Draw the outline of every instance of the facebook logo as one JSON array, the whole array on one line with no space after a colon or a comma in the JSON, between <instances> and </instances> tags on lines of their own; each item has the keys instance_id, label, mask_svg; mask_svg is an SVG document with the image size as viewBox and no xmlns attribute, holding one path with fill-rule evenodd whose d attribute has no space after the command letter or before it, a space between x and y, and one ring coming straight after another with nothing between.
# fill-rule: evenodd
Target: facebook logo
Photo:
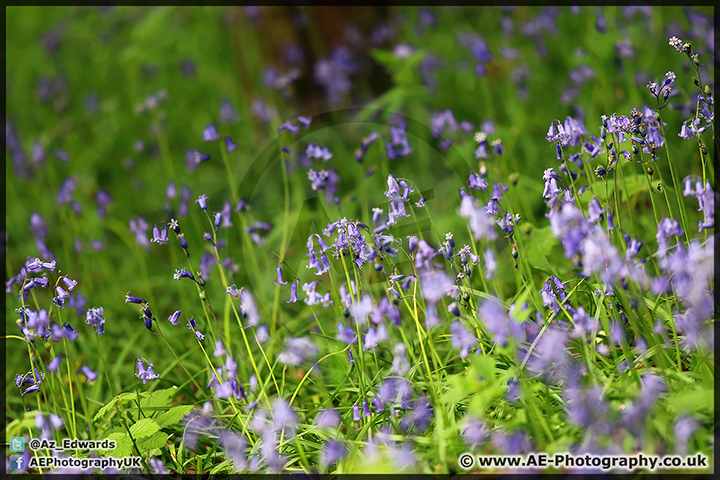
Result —
<instances>
[{"instance_id":1,"label":"facebook logo","mask_svg":"<svg viewBox=\"0 0 720 480\"><path fill-rule=\"evenodd\" d=\"M10 465L11 469L16 470L24 470L25 466L25 461L24 456L20 455L14 455L10 456Z\"/></svg>"},{"instance_id":2,"label":"facebook logo","mask_svg":"<svg viewBox=\"0 0 720 480\"><path fill-rule=\"evenodd\" d=\"M10 440L10 451L15 452L23 452L25 449L25 438L23 437L11 437Z\"/></svg>"}]
</instances>

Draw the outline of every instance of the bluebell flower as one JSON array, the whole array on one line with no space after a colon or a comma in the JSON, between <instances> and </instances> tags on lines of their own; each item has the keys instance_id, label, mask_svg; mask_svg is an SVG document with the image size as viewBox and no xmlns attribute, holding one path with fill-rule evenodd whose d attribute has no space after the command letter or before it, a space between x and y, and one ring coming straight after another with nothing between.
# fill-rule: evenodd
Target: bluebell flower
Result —
<instances>
[{"instance_id":1,"label":"bluebell flower","mask_svg":"<svg viewBox=\"0 0 720 480\"><path fill-rule=\"evenodd\" d=\"M489 240L493 240L497 237L497 233L494 229L494 221L483 209L476 207L474 198L468 195L462 199L459 211L460 216L469 219L469 225L475 240L486 238Z\"/></svg>"},{"instance_id":2,"label":"bluebell flower","mask_svg":"<svg viewBox=\"0 0 720 480\"><path fill-rule=\"evenodd\" d=\"M287 130L289 132L294 136L296 136L299 132L300 128L301 127L293 125L289 120L279 125L277 129L278 133L279 133L283 130Z\"/></svg>"},{"instance_id":3,"label":"bluebell flower","mask_svg":"<svg viewBox=\"0 0 720 480\"><path fill-rule=\"evenodd\" d=\"M181 310L178 310L176 311L168 317L168 319L172 325L177 325L179 324L179 320L178 319L180 314L182 313Z\"/></svg>"},{"instance_id":4,"label":"bluebell flower","mask_svg":"<svg viewBox=\"0 0 720 480\"><path fill-rule=\"evenodd\" d=\"M207 202L208 198L206 194L202 194L195 201L199 205L202 210L206 211L207 209Z\"/></svg>"},{"instance_id":5,"label":"bluebell flower","mask_svg":"<svg viewBox=\"0 0 720 480\"><path fill-rule=\"evenodd\" d=\"M165 245L169 243L168 236L168 230L164 227L161 232L156 225L153 229L153 237L150 241L158 244L159 245Z\"/></svg>"},{"instance_id":6,"label":"bluebell flower","mask_svg":"<svg viewBox=\"0 0 720 480\"><path fill-rule=\"evenodd\" d=\"M479 315L488 331L493 334L494 341L501 346L505 346L509 338L513 338L517 341L523 340L523 327L507 314L504 308L498 300L494 299L486 299L481 305L479 309Z\"/></svg>"},{"instance_id":7,"label":"bluebell flower","mask_svg":"<svg viewBox=\"0 0 720 480\"><path fill-rule=\"evenodd\" d=\"M687 416L680 416L674 423L673 428L675 444L674 445L674 453L678 455L687 455L689 450L689 442L692 437L698 428L698 422Z\"/></svg>"},{"instance_id":8,"label":"bluebell flower","mask_svg":"<svg viewBox=\"0 0 720 480\"><path fill-rule=\"evenodd\" d=\"M324 442L320 454L320 462L326 466L330 466L343 458L348 454L345 445L339 441L330 439Z\"/></svg>"},{"instance_id":9,"label":"bluebell flower","mask_svg":"<svg viewBox=\"0 0 720 480\"><path fill-rule=\"evenodd\" d=\"M103 307L98 307L96 308L90 308L86 313L86 324L93 326L97 328L96 333L98 335L104 334L104 326L105 320L104 311Z\"/></svg>"},{"instance_id":10,"label":"bluebell flower","mask_svg":"<svg viewBox=\"0 0 720 480\"><path fill-rule=\"evenodd\" d=\"M97 378L98 374L98 373L93 371L89 366L83 365L80 369L80 370L86 378L87 378L88 382L92 382Z\"/></svg>"},{"instance_id":11,"label":"bluebell flower","mask_svg":"<svg viewBox=\"0 0 720 480\"><path fill-rule=\"evenodd\" d=\"M282 273L282 261L278 266L276 271L277 275L277 280L273 283L276 285L287 285L287 282L284 281Z\"/></svg>"},{"instance_id":12,"label":"bluebell flower","mask_svg":"<svg viewBox=\"0 0 720 480\"><path fill-rule=\"evenodd\" d=\"M194 334L197 340L200 341L204 340L205 336L205 335L201 333L198 329L199 328L196 322L193 317L191 317L186 325Z\"/></svg>"},{"instance_id":13,"label":"bluebell flower","mask_svg":"<svg viewBox=\"0 0 720 480\"><path fill-rule=\"evenodd\" d=\"M298 301L299 299L297 295L297 289L299 281L297 280L296 280L291 283L291 294L290 299L285 303L294 303Z\"/></svg>"},{"instance_id":14,"label":"bluebell flower","mask_svg":"<svg viewBox=\"0 0 720 480\"><path fill-rule=\"evenodd\" d=\"M405 124L401 123L398 127L390 127L390 134L391 140L385 144L388 160L392 160L408 156L413 151L409 144L405 130Z\"/></svg>"},{"instance_id":15,"label":"bluebell flower","mask_svg":"<svg viewBox=\"0 0 720 480\"><path fill-rule=\"evenodd\" d=\"M202 153L197 150L187 150L185 154L187 172L193 173L201 163L210 160L210 155ZM184 216L179 212L179 216Z\"/></svg>"},{"instance_id":16,"label":"bluebell flower","mask_svg":"<svg viewBox=\"0 0 720 480\"><path fill-rule=\"evenodd\" d=\"M141 380L144 385L147 381L159 378L159 375L154 372L152 363L138 356L136 360L137 362L137 373L134 375ZM144 364L144 363L147 363L147 369Z\"/></svg>"},{"instance_id":17,"label":"bluebell flower","mask_svg":"<svg viewBox=\"0 0 720 480\"><path fill-rule=\"evenodd\" d=\"M317 347L312 342L309 337L288 337L285 341L285 350L278 355L277 360L284 364L294 366L299 365L305 361L309 357L315 356L318 352Z\"/></svg>"},{"instance_id":18,"label":"bluebell flower","mask_svg":"<svg viewBox=\"0 0 720 480\"><path fill-rule=\"evenodd\" d=\"M223 122L229 123L233 123L238 120L238 116L236 111L231 102L226 99L222 99L220 107L220 117Z\"/></svg>"},{"instance_id":19,"label":"bluebell flower","mask_svg":"<svg viewBox=\"0 0 720 480\"><path fill-rule=\"evenodd\" d=\"M232 460L234 471L240 471L245 470L247 465L246 446L246 440L241 434L226 430L220 431L219 439L219 443L225 452L227 458Z\"/></svg>"},{"instance_id":20,"label":"bluebell flower","mask_svg":"<svg viewBox=\"0 0 720 480\"><path fill-rule=\"evenodd\" d=\"M141 304L145 302L145 300L141 298L133 296L128 292L126 296L125 304L130 303Z\"/></svg>"},{"instance_id":21,"label":"bluebell flower","mask_svg":"<svg viewBox=\"0 0 720 480\"><path fill-rule=\"evenodd\" d=\"M158 475L164 475L169 473L164 466L163 460L160 458L151 458L148 463L153 470L153 474Z\"/></svg>"},{"instance_id":22,"label":"bluebell flower","mask_svg":"<svg viewBox=\"0 0 720 480\"><path fill-rule=\"evenodd\" d=\"M242 288L239 290L237 289L235 284L231 285L226 288L226 293L235 297L236 298L240 298L240 294L242 290Z\"/></svg>"},{"instance_id":23,"label":"bluebell flower","mask_svg":"<svg viewBox=\"0 0 720 480\"><path fill-rule=\"evenodd\" d=\"M174 279L178 280L181 278L190 278L191 280L195 280L195 278L193 274L189 272L184 268L180 269L175 269L176 272L173 277Z\"/></svg>"},{"instance_id":24,"label":"bluebell flower","mask_svg":"<svg viewBox=\"0 0 720 480\"><path fill-rule=\"evenodd\" d=\"M47 370L53 373L56 373L59 367L63 357L62 355L55 355L47 365Z\"/></svg>"},{"instance_id":25,"label":"bluebell flower","mask_svg":"<svg viewBox=\"0 0 720 480\"><path fill-rule=\"evenodd\" d=\"M240 293L241 307L243 314L248 320L248 324L251 326L257 325L260 321L260 315L258 311L257 306L251 292L241 289Z\"/></svg>"},{"instance_id":26,"label":"bluebell flower","mask_svg":"<svg viewBox=\"0 0 720 480\"><path fill-rule=\"evenodd\" d=\"M215 141L220 139L220 136L217 131L215 126L211 122L204 130L202 134L204 141L209 142Z\"/></svg>"},{"instance_id":27,"label":"bluebell flower","mask_svg":"<svg viewBox=\"0 0 720 480\"><path fill-rule=\"evenodd\" d=\"M453 348L460 350L460 358L467 358L471 348L473 348L477 342L476 336L464 327L460 321L456 320L450 326L451 339Z\"/></svg>"},{"instance_id":28,"label":"bluebell flower","mask_svg":"<svg viewBox=\"0 0 720 480\"><path fill-rule=\"evenodd\" d=\"M684 230L680 227L678 222L667 217L663 217L658 224L658 228L656 236L658 244L658 255L662 257L665 256L668 250L668 242L671 237L676 236L680 236L683 234Z\"/></svg>"},{"instance_id":29,"label":"bluebell flower","mask_svg":"<svg viewBox=\"0 0 720 480\"><path fill-rule=\"evenodd\" d=\"M228 136L224 137L224 139L226 146L226 150L228 153L234 151L239 146Z\"/></svg>"}]
</instances>

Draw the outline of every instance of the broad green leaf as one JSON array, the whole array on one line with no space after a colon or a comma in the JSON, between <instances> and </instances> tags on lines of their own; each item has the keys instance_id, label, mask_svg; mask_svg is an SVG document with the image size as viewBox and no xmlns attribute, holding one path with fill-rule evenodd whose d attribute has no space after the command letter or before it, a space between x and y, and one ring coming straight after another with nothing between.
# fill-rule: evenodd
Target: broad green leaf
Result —
<instances>
[{"instance_id":1,"label":"broad green leaf","mask_svg":"<svg viewBox=\"0 0 720 480\"><path fill-rule=\"evenodd\" d=\"M119 458L131 456L133 447L132 442L130 438L126 436L117 442L116 448L110 451L107 456L110 456L115 458Z\"/></svg>"},{"instance_id":2,"label":"broad green leaf","mask_svg":"<svg viewBox=\"0 0 720 480\"><path fill-rule=\"evenodd\" d=\"M161 415L156 419L161 429L179 423L181 419L185 417L193 407L192 405L183 405L179 406L173 407L166 412Z\"/></svg>"},{"instance_id":3,"label":"broad green leaf","mask_svg":"<svg viewBox=\"0 0 720 480\"><path fill-rule=\"evenodd\" d=\"M138 448L142 453L151 450L165 446L169 437L169 435L163 432L158 431L148 438L140 439L137 443Z\"/></svg>"},{"instance_id":4,"label":"broad green leaf","mask_svg":"<svg viewBox=\"0 0 720 480\"><path fill-rule=\"evenodd\" d=\"M129 393L122 393L113 398L112 400L102 407L100 409L96 414L93 419L94 422L103 417L107 412L111 408L120 400L124 403L137 398L137 393Z\"/></svg>"},{"instance_id":5,"label":"broad green leaf","mask_svg":"<svg viewBox=\"0 0 720 480\"><path fill-rule=\"evenodd\" d=\"M155 391L148 394L141 394L141 408L159 407L161 406L167 408L173 395L177 392L177 387L173 387L171 388Z\"/></svg>"},{"instance_id":6,"label":"broad green leaf","mask_svg":"<svg viewBox=\"0 0 720 480\"><path fill-rule=\"evenodd\" d=\"M160 429L160 427L157 422L153 419L149 418L145 418L140 420L130 427L130 431L132 435L135 439L147 437L152 435Z\"/></svg>"},{"instance_id":7,"label":"broad green leaf","mask_svg":"<svg viewBox=\"0 0 720 480\"><path fill-rule=\"evenodd\" d=\"M488 382L493 382L496 375L496 369L495 360L492 356L472 355L470 358L473 367L472 369L476 374L482 375L483 379Z\"/></svg>"}]
</instances>

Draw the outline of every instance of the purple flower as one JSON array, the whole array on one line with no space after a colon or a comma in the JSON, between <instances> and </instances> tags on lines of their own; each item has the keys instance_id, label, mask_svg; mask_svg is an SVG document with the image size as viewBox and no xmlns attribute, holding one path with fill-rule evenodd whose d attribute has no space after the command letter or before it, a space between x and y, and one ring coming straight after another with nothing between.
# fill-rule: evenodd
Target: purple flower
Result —
<instances>
[{"instance_id":1,"label":"purple flower","mask_svg":"<svg viewBox=\"0 0 720 480\"><path fill-rule=\"evenodd\" d=\"M495 223L491 216L487 215L483 209L476 207L475 200L472 196L468 195L462 199L459 211L460 216L469 219L469 225L475 240L479 240L484 237L491 241L497 238L497 233L494 228Z\"/></svg>"},{"instance_id":2,"label":"purple flower","mask_svg":"<svg viewBox=\"0 0 720 480\"><path fill-rule=\"evenodd\" d=\"M467 358L471 348L473 348L477 342L477 338L463 326L461 322L456 320L450 325L451 339L453 348L461 350L460 354L460 358Z\"/></svg>"},{"instance_id":3,"label":"purple flower","mask_svg":"<svg viewBox=\"0 0 720 480\"><path fill-rule=\"evenodd\" d=\"M299 365L305 361L308 357L312 357L318 353L318 349L312 342L309 337L288 337L285 342L285 350L278 355L277 359L282 363L294 366Z\"/></svg>"},{"instance_id":4,"label":"purple flower","mask_svg":"<svg viewBox=\"0 0 720 480\"><path fill-rule=\"evenodd\" d=\"M152 458L149 460L149 464L153 470L154 475L164 475L169 473L164 466L163 460L160 458Z\"/></svg>"},{"instance_id":5,"label":"purple flower","mask_svg":"<svg viewBox=\"0 0 720 480\"><path fill-rule=\"evenodd\" d=\"M140 304L144 303L146 301L144 299L137 297L136 297L132 295L128 292L126 296L125 304L129 303Z\"/></svg>"},{"instance_id":6,"label":"purple flower","mask_svg":"<svg viewBox=\"0 0 720 480\"><path fill-rule=\"evenodd\" d=\"M214 124L209 124L204 130L202 134L204 141L209 142L215 141L220 139L220 135L218 133Z\"/></svg>"},{"instance_id":7,"label":"purple flower","mask_svg":"<svg viewBox=\"0 0 720 480\"><path fill-rule=\"evenodd\" d=\"M405 157L412 153L413 151L409 144L406 133L404 124L402 124L397 127L391 127L389 128L391 140L385 144L388 160Z\"/></svg>"},{"instance_id":8,"label":"purple flower","mask_svg":"<svg viewBox=\"0 0 720 480\"><path fill-rule=\"evenodd\" d=\"M658 228L656 236L658 244L658 255L662 257L666 255L668 250L668 242L671 237L676 236L680 236L683 234L684 230L680 227L678 222L667 217L663 217L658 224Z\"/></svg>"},{"instance_id":9,"label":"purple flower","mask_svg":"<svg viewBox=\"0 0 720 480\"><path fill-rule=\"evenodd\" d=\"M182 278L190 278L190 279L195 281L195 276L184 268L180 269L176 269L175 272L176 272L173 277L176 281Z\"/></svg>"},{"instance_id":10,"label":"purple flower","mask_svg":"<svg viewBox=\"0 0 720 480\"><path fill-rule=\"evenodd\" d=\"M500 345L505 347L509 336L519 341L522 340L523 332L522 326L507 314L504 308L497 299L485 299L479 309L480 318L483 320L488 331L493 334L494 341Z\"/></svg>"},{"instance_id":11,"label":"purple flower","mask_svg":"<svg viewBox=\"0 0 720 480\"><path fill-rule=\"evenodd\" d=\"M415 402L410 414L403 417L399 424L399 427L404 430L408 430L413 427L417 427L420 432L425 431L434 417L434 413L431 405L427 397L421 395Z\"/></svg>"},{"instance_id":12,"label":"purple flower","mask_svg":"<svg viewBox=\"0 0 720 480\"><path fill-rule=\"evenodd\" d=\"M572 384L567 386L564 394L568 416L568 421L577 426L586 429L592 432L599 429L603 430L608 427L606 420L608 413L608 406L604 401L602 387L598 386L594 386L587 388L582 388L577 385Z\"/></svg>"},{"instance_id":13,"label":"purple flower","mask_svg":"<svg viewBox=\"0 0 720 480\"><path fill-rule=\"evenodd\" d=\"M561 180L558 174L554 172L552 168L544 170L543 179L545 183L543 194L542 193L543 198L553 198L557 196L563 190L558 187L557 181Z\"/></svg>"},{"instance_id":14,"label":"purple flower","mask_svg":"<svg viewBox=\"0 0 720 480\"><path fill-rule=\"evenodd\" d=\"M674 447L675 454L682 455L687 455L689 448L689 442L698 427L698 423L690 417L682 416L675 421L674 426L675 448Z\"/></svg>"},{"instance_id":15,"label":"purple flower","mask_svg":"<svg viewBox=\"0 0 720 480\"><path fill-rule=\"evenodd\" d=\"M199 327L194 319L194 318L191 317L186 325L188 329L192 331L198 341L203 341L205 337L205 335L201 333L198 329Z\"/></svg>"},{"instance_id":16,"label":"purple flower","mask_svg":"<svg viewBox=\"0 0 720 480\"><path fill-rule=\"evenodd\" d=\"M245 470L247 462L247 459L245 451L246 447L246 439L240 434L226 430L220 431L219 440L219 444L225 451L227 458L232 459L233 463L233 468L236 470Z\"/></svg>"},{"instance_id":17,"label":"purple flower","mask_svg":"<svg viewBox=\"0 0 720 480\"><path fill-rule=\"evenodd\" d=\"M297 280L296 280L291 283L291 294L290 299L285 303L294 303L298 301L299 299L297 295L297 289L299 281Z\"/></svg>"},{"instance_id":18,"label":"purple flower","mask_svg":"<svg viewBox=\"0 0 720 480\"><path fill-rule=\"evenodd\" d=\"M159 378L159 375L154 372L152 363L138 356L136 360L137 362L137 373L134 375L141 380L144 385L147 381ZM144 364L144 363L147 363L147 369Z\"/></svg>"},{"instance_id":19,"label":"purple flower","mask_svg":"<svg viewBox=\"0 0 720 480\"><path fill-rule=\"evenodd\" d=\"M199 165L203 162L210 160L210 155L202 153L197 150L187 150L185 154L186 163L186 167L189 173L194 172ZM178 215L183 216L179 211Z\"/></svg>"},{"instance_id":20,"label":"purple flower","mask_svg":"<svg viewBox=\"0 0 720 480\"><path fill-rule=\"evenodd\" d=\"M502 430L497 430L492 433L491 440L493 445L496 450L506 455L515 455L527 452L531 449L530 441L526 433L520 430L514 431L512 434Z\"/></svg>"},{"instance_id":21,"label":"purple flower","mask_svg":"<svg viewBox=\"0 0 720 480\"><path fill-rule=\"evenodd\" d=\"M105 320L104 311L103 307L98 307L96 308L90 308L86 313L86 324L90 325L97 328L96 333L98 335L104 334L104 326Z\"/></svg>"},{"instance_id":22,"label":"purple flower","mask_svg":"<svg viewBox=\"0 0 720 480\"><path fill-rule=\"evenodd\" d=\"M347 451L345 445L339 441L330 439L324 442L320 455L320 462L324 465L328 466L340 460L347 455Z\"/></svg>"},{"instance_id":23,"label":"purple flower","mask_svg":"<svg viewBox=\"0 0 720 480\"><path fill-rule=\"evenodd\" d=\"M234 142L232 140L229 136L224 137L224 139L226 146L226 148L227 152L231 152L235 150L236 149L238 145Z\"/></svg>"},{"instance_id":24,"label":"purple flower","mask_svg":"<svg viewBox=\"0 0 720 480\"><path fill-rule=\"evenodd\" d=\"M462 436L468 446L475 448L485 441L486 441L489 435L489 430L486 424L473 416L470 416L461 426L462 430L461 431Z\"/></svg>"},{"instance_id":25,"label":"purple flower","mask_svg":"<svg viewBox=\"0 0 720 480\"><path fill-rule=\"evenodd\" d=\"M315 424L320 428L337 428L340 424L340 417L336 410L332 408L328 408L318 412L315 418Z\"/></svg>"},{"instance_id":26,"label":"purple flower","mask_svg":"<svg viewBox=\"0 0 720 480\"><path fill-rule=\"evenodd\" d=\"M287 285L287 282L284 281L282 271L282 261L278 266L276 271L277 275L277 280L273 283L276 285Z\"/></svg>"},{"instance_id":27,"label":"purple flower","mask_svg":"<svg viewBox=\"0 0 720 480\"><path fill-rule=\"evenodd\" d=\"M98 373L93 371L89 366L83 365L80 369L80 370L86 378L87 378L88 382L92 382L97 378L98 374Z\"/></svg>"},{"instance_id":28,"label":"purple flower","mask_svg":"<svg viewBox=\"0 0 720 480\"><path fill-rule=\"evenodd\" d=\"M158 244L159 245L165 245L169 243L168 236L168 232L167 228L163 227L161 232L156 225L153 229L153 237L150 241Z\"/></svg>"},{"instance_id":29,"label":"purple flower","mask_svg":"<svg viewBox=\"0 0 720 480\"><path fill-rule=\"evenodd\" d=\"M168 319L172 325L177 325L179 324L179 320L178 319L180 314L182 313L181 310L178 310L176 311L168 317Z\"/></svg>"},{"instance_id":30,"label":"purple flower","mask_svg":"<svg viewBox=\"0 0 720 480\"><path fill-rule=\"evenodd\" d=\"M195 201L200 207L202 209L205 211L207 210L207 202L208 198L206 194L202 194Z\"/></svg>"},{"instance_id":31,"label":"purple flower","mask_svg":"<svg viewBox=\"0 0 720 480\"><path fill-rule=\"evenodd\" d=\"M251 293L241 288L240 294L241 306L243 316L247 318L249 326L256 326L260 321L260 315L258 311L257 306L253 297Z\"/></svg>"},{"instance_id":32,"label":"purple flower","mask_svg":"<svg viewBox=\"0 0 720 480\"><path fill-rule=\"evenodd\" d=\"M62 360L62 355L57 355L52 358L52 359L47 365L47 370L53 373L56 373L59 367Z\"/></svg>"},{"instance_id":33,"label":"purple flower","mask_svg":"<svg viewBox=\"0 0 720 480\"><path fill-rule=\"evenodd\" d=\"M420 277L421 285L421 291L423 296L428 303L433 304L438 302L455 287L455 284L451 277L442 271L428 271L422 273Z\"/></svg>"},{"instance_id":34,"label":"purple flower","mask_svg":"<svg viewBox=\"0 0 720 480\"><path fill-rule=\"evenodd\" d=\"M538 374L545 372L550 372L554 373L558 372L566 365L569 358L565 350L567 339L567 333L563 330L553 328L547 330L540 338L534 351L533 356L528 363L528 369Z\"/></svg>"},{"instance_id":35,"label":"purple flower","mask_svg":"<svg viewBox=\"0 0 720 480\"><path fill-rule=\"evenodd\" d=\"M228 99L222 99L220 107L220 117L223 122L230 123L235 123L238 119L237 113L232 104Z\"/></svg>"}]
</instances>

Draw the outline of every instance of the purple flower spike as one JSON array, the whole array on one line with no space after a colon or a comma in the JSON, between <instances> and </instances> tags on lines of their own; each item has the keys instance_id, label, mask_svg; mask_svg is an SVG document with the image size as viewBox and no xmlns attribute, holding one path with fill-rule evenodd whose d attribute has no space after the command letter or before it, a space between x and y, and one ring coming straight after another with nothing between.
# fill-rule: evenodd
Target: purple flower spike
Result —
<instances>
[{"instance_id":1,"label":"purple flower spike","mask_svg":"<svg viewBox=\"0 0 720 480\"><path fill-rule=\"evenodd\" d=\"M215 141L220 139L220 135L218 133L214 124L210 124L204 129L203 134L203 140L207 142L210 142Z\"/></svg>"},{"instance_id":2,"label":"purple flower spike","mask_svg":"<svg viewBox=\"0 0 720 480\"><path fill-rule=\"evenodd\" d=\"M461 350L460 358L467 358L471 348L473 348L477 342L477 338L458 321L454 321L450 326L451 338L453 348Z\"/></svg>"},{"instance_id":3,"label":"purple flower spike","mask_svg":"<svg viewBox=\"0 0 720 480\"><path fill-rule=\"evenodd\" d=\"M136 297L132 295L128 292L126 296L125 304L130 303L141 304L145 302L142 298Z\"/></svg>"},{"instance_id":4,"label":"purple flower spike","mask_svg":"<svg viewBox=\"0 0 720 480\"><path fill-rule=\"evenodd\" d=\"M137 366L138 372L134 375L138 378L141 379L143 384L146 384L147 381L159 378L159 375L154 372L152 363L140 357L137 357ZM144 365L144 362L148 364L147 369Z\"/></svg>"},{"instance_id":5,"label":"purple flower spike","mask_svg":"<svg viewBox=\"0 0 720 480\"><path fill-rule=\"evenodd\" d=\"M277 280L273 283L276 285L287 285L287 282L284 281L282 271L282 262L278 265L277 270Z\"/></svg>"},{"instance_id":6,"label":"purple flower spike","mask_svg":"<svg viewBox=\"0 0 720 480\"><path fill-rule=\"evenodd\" d=\"M315 420L316 425L320 428L337 428L340 424L341 420L339 415L335 409L329 408L328 409L322 410L316 415Z\"/></svg>"},{"instance_id":7,"label":"purple flower spike","mask_svg":"<svg viewBox=\"0 0 720 480\"><path fill-rule=\"evenodd\" d=\"M199 205L201 209L206 210L207 210L207 200L210 198L203 194L201 195L194 201Z\"/></svg>"},{"instance_id":8,"label":"purple flower spike","mask_svg":"<svg viewBox=\"0 0 720 480\"><path fill-rule=\"evenodd\" d=\"M48 363L47 368L47 370L53 373L56 373L59 367L62 360L62 356L61 355L57 355Z\"/></svg>"},{"instance_id":9,"label":"purple flower spike","mask_svg":"<svg viewBox=\"0 0 720 480\"><path fill-rule=\"evenodd\" d=\"M237 144L233 142L231 138L227 135L224 139L226 146L226 148L227 152L231 152L235 150L237 148Z\"/></svg>"},{"instance_id":10,"label":"purple flower spike","mask_svg":"<svg viewBox=\"0 0 720 480\"><path fill-rule=\"evenodd\" d=\"M153 229L153 239L150 241L156 243L159 245L165 245L169 243L168 236L168 232L167 228L163 228L161 232L156 225Z\"/></svg>"},{"instance_id":11,"label":"purple flower spike","mask_svg":"<svg viewBox=\"0 0 720 480\"><path fill-rule=\"evenodd\" d=\"M97 328L96 334L100 335L104 334L104 326L105 320L104 311L103 307L98 307L96 308L90 308L86 313L86 324L90 325Z\"/></svg>"},{"instance_id":12,"label":"purple flower spike","mask_svg":"<svg viewBox=\"0 0 720 480\"><path fill-rule=\"evenodd\" d=\"M297 295L297 291L298 283L299 283L296 279L291 285L291 295L290 299L285 303L296 303L299 299Z\"/></svg>"},{"instance_id":13,"label":"purple flower spike","mask_svg":"<svg viewBox=\"0 0 720 480\"><path fill-rule=\"evenodd\" d=\"M86 377L88 381L88 382L92 382L98 377L98 373L93 371L89 366L83 365L80 369L80 370Z\"/></svg>"},{"instance_id":14,"label":"purple flower spike","mask_svg":"<svg viewBox=\"0 0 720 480\"><path fill-rule=\"evenodd\" d=\"M176 325L180 324L178 319L181 313L182 313L181 310L178 310L176 311L168 317L168 321L169 320L171 324Z\"/></svg>"}]
</instances>

